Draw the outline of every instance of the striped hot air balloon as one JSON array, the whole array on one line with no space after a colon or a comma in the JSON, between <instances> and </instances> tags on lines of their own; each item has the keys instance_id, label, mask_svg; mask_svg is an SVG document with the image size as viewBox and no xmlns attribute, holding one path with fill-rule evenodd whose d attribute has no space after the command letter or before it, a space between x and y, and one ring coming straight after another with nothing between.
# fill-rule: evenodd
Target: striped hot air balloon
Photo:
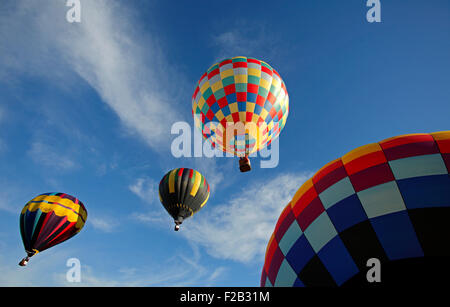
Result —
<instances>
[{"instance_id":1,"label":"striped hot air balloon","mask_svg":"<svg viewBox=\"0 0 450 307\"><path fill-rule=\"evenodd\" d=\"M433 279L417 280L418 270L425 274L437 274L438 269L429 270L425 265L433 265L445 256L450 256L450 131L426 134L403 135L358 148L327 164L302 185L282 212L267 247L261 279L261 286L338 286L367 284L368 260L377 258L383 270L382 279L403 282L429 283ZM440 268L448 267L448 263Z\"/></svg>"},{"instance_id":2,"label":"striped hot air balloon","mask_svg":"<svg viewBox=\"0 0 450 307\"><path fill-rule=\"evenodd\" d=\"M82 229L87 219L87 213L86 209L81 201L74 197L64 193L45 193L34 198L26 204L21 213L20 218L20 230L27 257L22 260L19 264L22 266L26 265L30 257L64 241L72 237Z\"/></svg>"},{"instance_id":3,"label":"striped hot air balloon","mask_svg":"<svg viewBox=\"0 0 450 307\"><path fill-rule=\"evenodd\" d=\"M289 113L289 98L285 84L277 71L265 62L253 58L239 56L224 60L211 66L201 77L194 92L192 99L192 109L195 125L201 130L204 137L211 142L212 146L235 156L241 157L240 166L241 171L251 170L248 158L250 154L260 150L277 138L284 127Z\"/></svg>"},{"instance_id":4,"label":"striped hot air balloon","mask_svg":"<svg viewBox=\"0 0 450 307\"><path fill-rule=\"evenodd\" d=\"M162 178L159 187L159 195L161 203L167 211L173 218L176 225L174 230L178 231L183 220L190 217L198 211L207 203L210 193L210 187L204 176L198 171L188 168L178 168L170 171Z\"/></svg>"}]
</instances>

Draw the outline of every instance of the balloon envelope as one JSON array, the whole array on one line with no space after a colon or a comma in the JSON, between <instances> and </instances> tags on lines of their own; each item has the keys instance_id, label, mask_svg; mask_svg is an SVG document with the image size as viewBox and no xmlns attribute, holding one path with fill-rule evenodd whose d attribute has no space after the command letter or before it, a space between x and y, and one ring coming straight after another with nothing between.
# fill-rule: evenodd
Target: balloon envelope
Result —
<instances>
[{"instance_id":1,"label":"balloon envelope","mask_svg":"<svg viewBox=\"0 0 450 307\"><path fill-rule=\"evenodd\" d=\"M278 137L286 122L289 110L289 97L284 83L279 74L266 62L247 57L235 57L221 61L213 65L203 74L198 83L192 98L192 109L195 125L201 130L204 138L211 142L213 147L240 157L246 156L261 149Z\"/></svg>"},{"instance_id":2,"label":"balloon envelope","mask_svg":"<svg viewBox=\"0 0 450 307\"><path fill-rule=\"evenodd\" d=\"M24 246L28 256L30 256L47 249L70 238L79 232L83 227L87 218L87 213L86 209L81 201L74 197L64 193L46 193L38 196L27 203L23 209L20 216L20 230Z\"/></svg>"},{"instance_id":3,"label":"balloon envelope","mask_svg":"<svg viewBox=\"0 0 450 307\"><path fill-rule=\"evenodd\" d=\"M159 194L160 200L167 212L176 220L183 220L190 217L204 206L209 198L210 190L209 185L204 176L198 171L188 168L179 168L169 171L162 179L159 186Z\"/></svg>"},{"instance_id":4,"label":"balloon envelope","mask_svg":"<svg viewBox=\"0 0 450 307\"><path fill-rule=\"evenodd\" d=\"M433 256L450 256L450 131L426 134L403 135L358 148L327 164L300 187L289 204L282 211L267 247L261 279L261 286L328 286L367 285L368 260L375 257L381 265L381 280L391 277L404 283L418 278L415 270L427 263L432 264L439 258ZM436 274L437 270L424 270L425 274ZM401 272L401 274L387 274L386 272ZM431 280L420 280L423 284Z\"/></svg>"}]
</instances>

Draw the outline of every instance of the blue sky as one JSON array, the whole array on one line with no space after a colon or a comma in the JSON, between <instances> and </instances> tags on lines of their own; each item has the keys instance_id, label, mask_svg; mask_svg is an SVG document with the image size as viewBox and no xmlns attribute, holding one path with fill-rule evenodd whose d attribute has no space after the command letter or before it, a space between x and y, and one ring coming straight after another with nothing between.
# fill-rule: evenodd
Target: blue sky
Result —
<instances>
[{"instance_id":1,"label":"blue sky","mask_svg":"<svg viewBox=\"0 0 450 307\"><path fill-rule=\"evenodd\" d=\"M450 110L450 3L446 1L381 1L381 23L368 23L365 18L368 8L365 0L291 1L280 3L260 1L124 1L82 0L81 23L67 23L65 1L46 1L2 0L0 9L0 285L189 286L258 286L266 246L279 214L301 184L323 165L356 147L400 134L448 130ZM282 75L290 97L290 115L280 137L280 161L276 168L261 169L256 157L251 173L239 173L236 158L174 158L169 150L175 136L169 132L173 123L183 121L193 126L191 115L191 97L200 76L216 61L239 55L254 57L270 63ZM19 213L25 203L38 194L52 191L72 194L84 202L89 214L85 228L74 238L33 258L27 268L18 268L17 263L24 255L18 224ZM172 221L159 202L157 191L159 181L167 171L177 167L197 168L211 184L211 197L205 208L183 224L181 232L174 232ZM66 282L67 258L78 258L82 266L82 283L76 284Z\"/></svg>"}]
</instances>

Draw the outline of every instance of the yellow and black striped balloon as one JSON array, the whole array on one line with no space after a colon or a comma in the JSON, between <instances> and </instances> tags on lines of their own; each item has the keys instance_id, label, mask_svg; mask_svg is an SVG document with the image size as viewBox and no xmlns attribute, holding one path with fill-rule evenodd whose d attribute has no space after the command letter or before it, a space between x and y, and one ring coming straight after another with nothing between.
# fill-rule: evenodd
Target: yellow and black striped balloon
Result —
<instances>
[{"instance_id":1,"label":"yellow and black striped balloon","mask_svg":"<svg viewBox=\"0 0 450 307\"><path fill-rule=\"evenodd\" d=\"M159 186L159 194L160 200L166 210L174 219L177 225L181 224L183 220L190 217L204 206L209 198L210 190L209 184L201 173L195 170L188 168L179 168L169 171L162 179Z\"/></svg>"}]
</instances>

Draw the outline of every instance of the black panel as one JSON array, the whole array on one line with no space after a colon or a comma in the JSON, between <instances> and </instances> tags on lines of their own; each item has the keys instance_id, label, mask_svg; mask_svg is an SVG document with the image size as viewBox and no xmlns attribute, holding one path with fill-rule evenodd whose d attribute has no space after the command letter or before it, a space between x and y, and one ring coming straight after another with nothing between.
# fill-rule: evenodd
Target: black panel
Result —
<instances>
[{"instance_id":1,"label":"black panel","mask_svg":"<svg viewBox=\"0 0 450 307\"><path fill-rule=\"evenodd\" d=\"M298 276L305 286L310 287L310 286L315 287L337 287L337 285L332 277L317 255L315 255L306 265L299 274Z\"/></svg>"},{"instance_id":2,"label":"black panel","mask_svg":"<svg viewBox=\"0 0 450 307\"><path fill-rule=\"evenodd\" d=\"M419 241L422 247L425 256L450 256L450 207L437 207L433 208L423 208L407 210Z\"/></svg>"},{"instance_id":3,"label":"black panel","mask_svg":"<svg viewBox=\"0 0 450 307\"><path fill-rule=\"evenodd\" d=\"M436 287L438 288L443 287L447 288L450 283L450 257L422 257L418 258L410 258L387 262L381 264L381 282L377 282L369 283L366 278L367 269L361 272L342 285L342 287L385 287L400 288L404 287L413 288Z\"/></svg>"},{"instance_id":4,"label":"black panel","mask_svg":"<svg viewBox=\"0 0 450 307\"><path fill-rule=\"evenodd\" d=\"M367 260L371 258L376 258L382 262L387 260L386 254L381 244L378 239L374 230L369 220L366 220L343 231L339 235L351 256L360 270L366 271L367 267Z\"/></svg>"}]
</instances>

